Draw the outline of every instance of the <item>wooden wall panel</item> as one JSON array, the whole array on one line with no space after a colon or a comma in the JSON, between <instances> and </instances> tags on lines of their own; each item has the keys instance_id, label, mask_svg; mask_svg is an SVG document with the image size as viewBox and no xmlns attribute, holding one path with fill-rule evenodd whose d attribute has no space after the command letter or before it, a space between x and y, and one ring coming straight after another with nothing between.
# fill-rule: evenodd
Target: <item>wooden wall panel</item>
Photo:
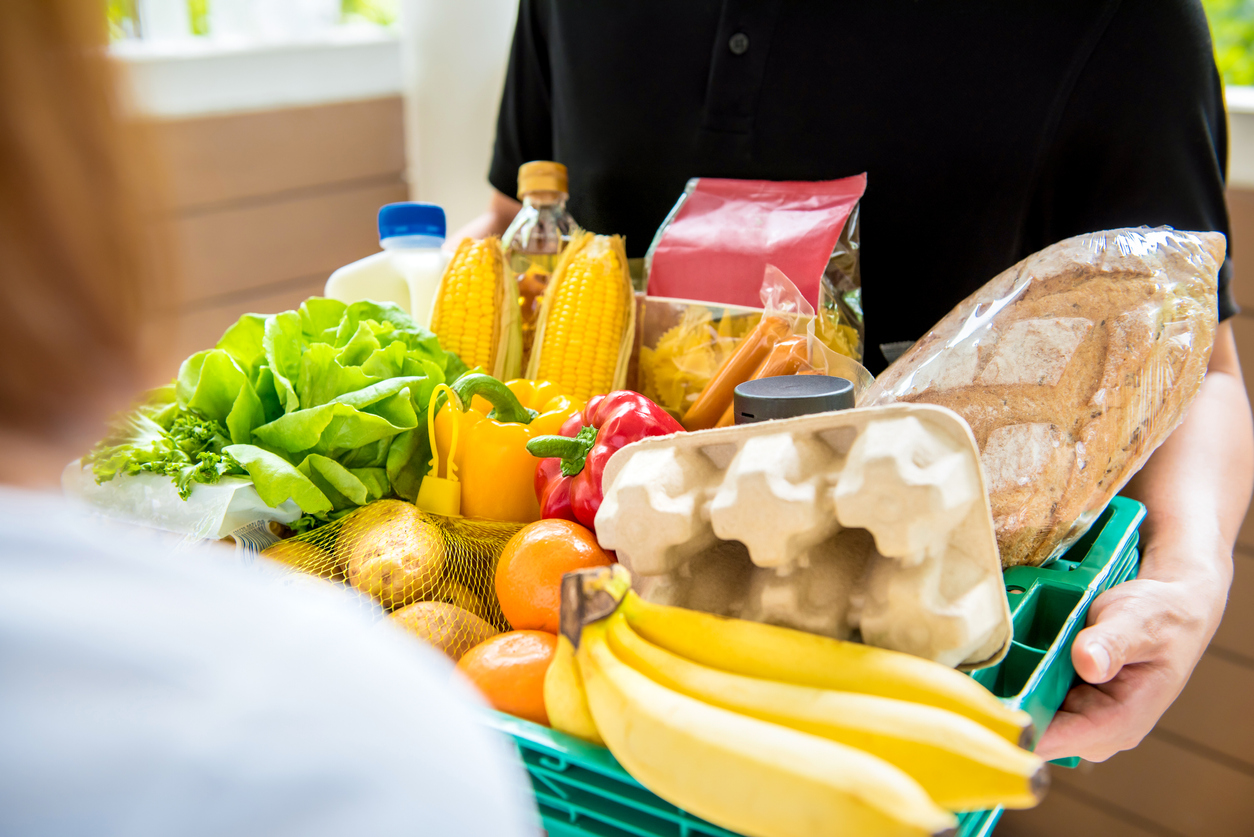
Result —
<instances>
[{"instance_id":1,"label":"wooden wall panel","mask_svg":"<svg viewBox=\"0 0 1254 837\"><path fill-rule=\"evenodd\" d=\"M1105 800L1116 809L1132 812L1173 832L1191 837L1249 837L1254 819L1254 775L1236 771L1187 749L1151 736L1136 749L1119 754L1102 764L1082 764L1082 769L1072 771L1061 769L1053 771L1053 781L1083 794Z\"/></svg>"},{"instance_id":2,"label":"wooden wall panel","mask_svg":"<svg viewBox=\"0 0 1254 837\"><path fill-rule=\"evenodd\" d=\"M160 371L167 380L184 357L214 344L224 329L246 312L270 313L295 307L308 296L319 294L332 270L378 250L376 216L382 204L407 198L400 97L385 99L150 123L157 150L166 161L172 194L167 216L180 296L176 317L180 330Z\"/></svg>"},{"instance_id":3,"label":"wooden wall panel","mask_svg":"<svg viewBox=\"0 0 1254 837\"><path fill-rule=\"evenodd\" d=\"M251 289L314 274L325 276L338 267L378 250L376 215L381 204L406 199L406 188L398 179L395 183L343 190L329 189L315 195L231 208L209 213L190 213L179 217L175 224L176 245L183 258L183 300L190 306Z\"/></svg>"},{"instance_id":4,"label":"wooden wall panel","mask_svg":"<svg viewBox=\"0 0 1254 837\"><path fill-rule=\"evenodd\" d=\"M1247 392L1254 394L1254 304L1247 307L1243 313L1231 319L1234 335L1241 364ZM1238 542L1254 549L1254 516L1248 513L1238 536ZM1254 249L1251 249L1251 261L1254 261Z\"/></svg>"},{"instance_id":5,"label":"wooden wall panel","mask_svg":"<svg viewBox=\"0 0 1254 837\"><path fill-rule=\"evenodd\" d=\"M1250 711L1254 708L1254 669L1214 654L1207 654L1200 661L1184 691L1160 721L1156 728L1247 765L1250 773L1254 776L1254 724L1249 722Z\"/></svg>"},{"instance_id":6,"label":"wooden wall panel","mask_svg":"<svg viewBox=\"0 0 1254 837\"><path fill-rule=\"evenodd\" d=\"M1232 188L1227 191L1227 200L1230 216L1231 236L1230 247L1232 254L1234 273L1232 284L1233 293L1239 305L1254 313L1254 190Z\"/></svg>"},{"instance_id":7,"label":"wooden wall panel","mask_svg":"<svg viewBox=\"0 0 1254 837\"><path fill-rule=\"evenodd\" d=\"M995 831L996 837L1157 837L1161 832L1146 829L1143 825L1129 822L1101 807L1099 802L1079 798L1066 786L1055 785L1038 808L1025 811L1007 811Z\"/></svg>"},{"instance_id":8,"label":"wooden wall panel","mask_svg":"<svg viewBox=\"0 0 1254 837\"><path fill-rule=\"evenodd\" d=\"M153 123L154 136L168 164L168 181L173 207L180 209L331 184L385 178L398 180L405 167L401 97L390 98L253 113L225 115Z\"/></svg>"},{"instance_id":9,"label":"wooden wall panel","mask_svg":"<svg viewBox=\"0 0 1254 837\"><path fill-rule=\"evenodd\" d=\"M226 329L246 313L269 314L298 307L308 297L321 294L325 283L325 277L318 276L289 283L281 283L277 288L259 289L257 294L240 299L232 299L220 305L200 308L182 315L179 319L179 329L170 374L177 373L177 363L198 351L212 347Z\"/></svg>"},{"instance_id":10,"label":"wooden wall panel","mask_svg":"<svg viewBox=\"0 0 1254 837\"><path fill-rule=\"evenodd\" d=\"M1254 555L1239 551L1234 556L1234 578L1223 620L1212 642L1211 646L1247 659L1254 663ZM1254 692L1248 697L1254 710ZM1254 724L1254 718L1249 723Z\"/></svg>"}]
</instances>

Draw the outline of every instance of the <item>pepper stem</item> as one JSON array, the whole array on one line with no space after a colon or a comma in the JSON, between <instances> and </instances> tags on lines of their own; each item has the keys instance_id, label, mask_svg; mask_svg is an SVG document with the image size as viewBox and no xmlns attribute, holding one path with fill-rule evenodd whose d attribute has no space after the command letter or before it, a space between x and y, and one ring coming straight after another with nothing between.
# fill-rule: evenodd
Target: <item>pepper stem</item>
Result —
<instances>
[{"instance_id":1,"label":"pepper stem","mask_svg":"<svg viewBox=\"0 0 1254 837\"><path fill-rule=\"evenodd\" d=\"M471 373L461 377L452 385L452 389L461 401L465 409L469 409L472 399L476 396L481 396L490 402L494 408L488 418L507 423L529 424L537 413L524 407L511 390L502 381L483 373Z\"/></svg>"},{"instance_id":2,"label":"pepper stem","mask_svg":"<svg viewBox=\"0 0 1254 837\"><path fill-rule=\"evenodd\" d=\"M531 439L526 446L529 453L540 458L554 457L561 459L561 473L565 476L574 476L580 473L585 466L587 455L595 444L598 432L596 427L586 426L581 428L575 437L557 435L541 436Z\"/></svg>"}]
</instances>

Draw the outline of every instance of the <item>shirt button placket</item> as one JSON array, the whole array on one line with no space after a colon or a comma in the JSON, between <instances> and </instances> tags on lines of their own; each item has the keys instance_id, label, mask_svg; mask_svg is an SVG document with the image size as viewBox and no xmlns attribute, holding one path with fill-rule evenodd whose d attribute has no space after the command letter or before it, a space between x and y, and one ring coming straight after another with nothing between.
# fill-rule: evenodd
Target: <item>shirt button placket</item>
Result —
<instances>
[{"instance_id":1,"label":"shirt button placket","mask_svg":"<svg viewBox=\"0 0 1254 837\"><path fill-rule=\"evenodd\" d=\"M735 55L742 55L748 51L749 47L749 39L747 35L742 32L738 32L729 39L728 45L731 52Z\"/></svg>"}]
</instances>

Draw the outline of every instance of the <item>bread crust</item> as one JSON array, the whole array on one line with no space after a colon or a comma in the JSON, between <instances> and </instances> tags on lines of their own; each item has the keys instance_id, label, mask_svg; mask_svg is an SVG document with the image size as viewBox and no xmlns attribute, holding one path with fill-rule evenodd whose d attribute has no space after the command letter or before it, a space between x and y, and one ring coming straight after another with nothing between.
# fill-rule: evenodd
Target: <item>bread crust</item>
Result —
<instances>
[{"instance_id":1,"label":"bread crust","mask_svg":"<svg viewBox=\"0 0 1254 837\"><path fill-rule=\"evenodd\" d=\"M1139 228L1092 233L1053 244L1003 272L954 309L879 377L860 405L909 401L946 406L966 418L981 449L1003 566L1038 565L1078 539L1109 501L1182 420L1205 375L1217 322L1217 275L1227 246L1222 234Z\"/></svg>"}]
</instances>

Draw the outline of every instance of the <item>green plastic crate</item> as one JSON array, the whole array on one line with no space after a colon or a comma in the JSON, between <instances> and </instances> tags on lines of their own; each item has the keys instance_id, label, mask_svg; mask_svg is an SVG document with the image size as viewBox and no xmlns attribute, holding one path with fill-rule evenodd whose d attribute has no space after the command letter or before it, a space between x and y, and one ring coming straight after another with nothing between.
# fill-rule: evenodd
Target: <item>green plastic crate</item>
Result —
<instances>
[{"instance_id":1,"label":"green plastic crate","mask_svg":"<svg viewBox=\"0 0 1254 837\"><path fill-rule=\"evenodd\" d=\"M1070 653L1075 636L1084 626L1089 606L1102 591L1134 576L1138 567L1138 528L1145 515L1145 507L1138 502L1117 496L1087 534L1059 560L1044 567L1014 567L1003 574L1014 622L1014 640L1007 656L1000 665L972 673L975 679L1011 705L1028 711L1038 732L1043 732L1061 705L1076 676ZM959 837L984 837L991 834L1003 811L999 808L963 815L960 819ZM1065 767L1075 767L1080 759L1074 758L1052 762Z\"/></svg>"},{"instance_id":2,"label":"green plastic crate","mask_svg":"<svg viewBox=\"0 0 1254 837\"><path fill-rule=\"evenodd\" d=\"M1045 729L1062 702L1075 677L1069 651L1094 598L1104 590L1135 575L1138 562L1138 527L1145 514L1142 504L1117 496L1082 540L1050 566L1010 568L1004 575L1013 619L1015 641L1001 664L974 673L973 677L1011 705L1030 712L1038 732ZM734 833L701 820L660 799L635 781L607 750L537 724L490 711L487 723L512 737L529 774L543 823L551 837L739 837ZM1001 808L960 815L959 837L988 837L1002 814ZM1058 763L1074 767L1073 759Z\"/></svg>"}]
</instances>

